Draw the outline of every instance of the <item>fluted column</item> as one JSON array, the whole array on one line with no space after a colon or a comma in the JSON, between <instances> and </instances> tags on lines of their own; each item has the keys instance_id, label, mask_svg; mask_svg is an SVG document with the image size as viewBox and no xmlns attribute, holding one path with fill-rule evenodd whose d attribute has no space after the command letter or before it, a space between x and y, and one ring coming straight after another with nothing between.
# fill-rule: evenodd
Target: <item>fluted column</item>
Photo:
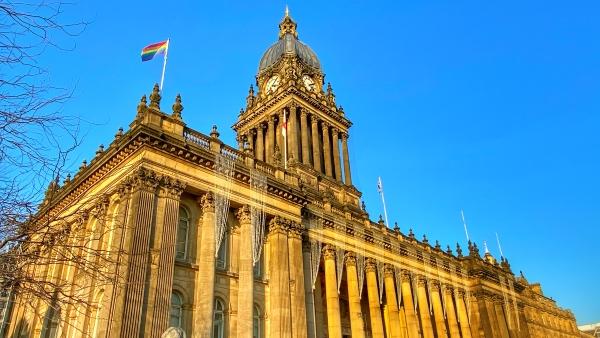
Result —
<instances>
[{"instance_id":1,"label":"fluted column","mask_svg":"<svg viewBox=\"0 0 600 338\"><path fill-rule=\"evenodd\" d=\"M290 153L293 157L295 161L299 162L300 159L298 149L299 149L298 142L298 129L297 114L297 110L295 105L290 105L289 125L288 132L287 136L290 141L289 145Z\"/></svg>"},{"instance_id":2,"label":"fluted column","mask_svg":"<svg viewBox=\"0 0 600 338\"><path fill-rule=\"evenodd\" d=\"M506 318L504 314L503 303L503 299L499 296L495 296L493 302L494 300L494 306L497 320L501 335L502 338L510 338ZM490 320L492 320L491 317Z\"/></svg>"},{"instance_id":3,"label":"fluted column","mask_svg":"<svg viewBox=\"0 0 600 338\"><path fill-rule=\"evenodd\" d=\"M400 304L399 309L399 317L400 321L401 335L403 338L407 338L408 336L408 329L406 321L406 317L405 313L404 306ZM401 286L397 291L397 292L401 293ZM398 275L397 278L401 278Z\"/></svg>"},{"instance_id":4,"label":"fluted column","mask_svg":"<svg viewBox=\"0 0 600 338\"><path fill-rule=\"evenodd\" d=\"M493 337L501 337L501 333L497 319L493 302L493 296L490 294L483 294L483 303L485 310L486 315L482 319L484 326L488 326L492 333Z\"/></svg>"},{"instance_id":5,"label":"fluted column","mask_svg":"<svg viewBox=\"0 0 600 338\"><path fill-rule=\"evenodd\" d=\"M419 337L419 325L418 320L416 316L411 289L411 285L410 274L407 270L401 270L401 280L402 296L408 332L408 337Z\"/></svg>"},{"instance_id":6,"label":"fluted column","mask_svg":"<svg viewBox=\"0 0 600 338\"><path fill-rule=\"evenodd\" d=\"M288 240L289 252L291 300L292 337L307 337L307 318L303 264L302 247L302 225L291 221L289 224Z\"/></svg>"},{"instance_id":7,"label":"fluted column","mask_svg":"<svg viewBox=\"0 0 600 338\"><path fill-rule=\"evenodd\" d=\"M393 266L386 264L384 267L384 280L385 286L386 298L390 320L390 326L391 338L401 338L401 334L399 313L395 288L394 270Z\"/></svg>"},{"instance_id":8,"label":"fluted column","mask_svg":"<svg viewBox=\"0 0 600 338\"><path fill-rule=\"evenodd\" d=\"M356 264L356 258L355 254L351 252L347 252L345 261L347 276L347 284L349 303L350 320L352 336L354 338L365 338L363 317L361 307Z\"/></svg>"},{"instance_id":9,"label":"fluted column","mask_svg":"<svg viewBox=\"0 0 600 338\"><path fill-rule=\"evenodd\" d=\"M341 161L340 163L339 141L339 132L337 128L332 128L332 143L333 155L335 174L335 178L338 182L342 182Z\"/></svg>"},{"instance_id":10,"label":"fluted column","mask_svg":"<svg viewBox=\"0 0 600 338\"><path fill-rule=\"evenodd\" d=\"M321 148L319 140L318 121L314 113L311 117L312 137L312 146L313 160L314 168L316 171L321 173L323 169L321 162L321 155L320 150Z\"/></svg>"},{"instance_id":11,"label":"fluted column","mask_svg":"<svg viewBox=\"0 0 600 338\"><path fill-rule=\"evenodd\" d=\"M263 161L265 161L264 153L264 127L262 123L260 123L257 128L257 137L256 144L257 142L256 149L257 159Z\"/></svg>"},{"instance_id":12,"label":"fluted column","mask_svg":"<svg viewBox=\"0 0 600 338\"><path fill-rule=\"evenodd\" d=\"M200 230L202 234L202 244L199 243L200 251L197 257L196 265L200 268L196 273L196 285L194 299L195 312L194 317L193 332L199 337L209 337L212 331L212 327L214 296L215 272L215 255L216 249L215 236L215 209L213 196L212 192L208 192L201 197L198 201L202 210L202 224Z\"/></svg>"},{"instance_id":13,"label":"fluted column","mask_svg":"<svg viewBox=\"0 0 600 338\"><path fill-rule=\"evenodd\" d=\"M331 154L329 127L327 123L323 121L322 124L322 128L323 146L324 156L325 174L330 177L333 177L333 172L331 160L332 157Z\"/></svg>"},{"instance_id":14,"label":"fluted column","mask_svg":"<svg viewBox=\"0 0 600 338\"><path fill-rule=\"evenodd\" d=\"M283 137L282 129L283 125L285 110L282 109L278 116L278 122L276 132L276 136L277 144L281 154L282 154L282 164L284 160L283 158L284 146L284 144L283 143L285 139Z\"/></svg>"},{"instance_id":15,"label":"fluted column","mask_svg":"<svg viewBox=\"0 0 600 338\"><path fill-rule=\"evenodd\" d=\"M269 283L269 299L270 309L269 313L270 327L270 337L291 337L292 332L291 325L290 296L289 259L289 254L287 234L288 228L288 221L279 217L275 217L269 223L269 274L270 278Z\"/></svg>"},{"instance_id":16,"label":"fluted column","mask_svg":"<svg viewBox=\"0 0 600 338\"><path fill-rule=\"evenodd\" d=\"M177 228L179 216L179 203L185 184L176 180L164 178L160 185L156 221L156 226L154 232L154 240L152 241L153 251L158 255L157 260L157 264L152 264L151 273L149 278L148 297L148 303L146 307L146 332L150 331L146 336L151 337L160 337L163 332L168 328L172 294ZM150 330L149 323L152 323L151 331Z\"/></svg>"},{"instance_id":17,"label":"fluted column","mask_svg":"<svg viewBox=\"0 0 600 338\"><path fill-rule=\"evenodd\" d=\"M252 232L251 227L251 217L250 208L247 204L236 210L236 216L239 222L240 241L239 244L238 300L237 309L237 338L252 338L253 326L253 308L254 301L253 297L254 287L253 264Z\"/></svg>"},{"instance_id":18,"label":"fluted column","mask_svg":"<svg viewBox=\"0 0 600 338\"><path fill-rule=\"evenodd\" d=\"M431 285L430 289L435 321L436 325L436 337L441 338L448 337L445 321L443 309L440 297L440 285L439 281L435 280L430 280Z\"/></svg>"},{"instance_id":19,"label":"fluted column","mask_svg":"<svg viewBox=\"0 0 600 338\"><path fill-rule=\"evenodd\" d=\"M423 338L433 338L434 336L432 324L429 309L428 301L426 291L427 280L423 275L419 275L417 279L417 293L419 305L419 312L423 333Z\"/></svg>"},{"instance_id":20,"label":"fluted column","mask_svg":"<svg viewBox=\"0 0 600 338\"><path fill-rule=\"evenodd\" d=\"M367 287L369 310L371 324L372 336L374 338L384 338L383 319L381 313L379 294L378 287L376 269L376 260L369 258L365 258L365 268Z\"/></svg>"},{"instance_id":21,"label":"fluted column","mask_svg":"<svg viewBox=\"0 0 600 338\"><path fill-rule=\"evenodd\" d=\"M341 326L341 322L338 291L336 273L336 254L335 248L332 245L326 244L323 249L323 253L325 268L325 283L327 316L328 334L328 338L342 338ZM339 257L338 259L343 259L343 257Z\"/></svg>"},{"instance_id":22,"label":"fluted column","mask_svg":"<svg viewBox=\"0 0 600 338\"><path fill-rule=\"evenodd\" d=\"M349 155L347 140L348 140L348 134L346 133L342 133L342 151L343 155L344 171L344 183L347 185L351 186L352 184Z\"/></svg>"},{"instance_id":23,"label":"fluted column","mask_svg":"<svg viewBox=\"0 0 600 338\"><path fill-rule=\"evenodd\" d=\"M472 331L469 324L469 317L468 319L466 304L464 299L465 291L458 289L454 290L459 322L461 330L462 336L464 338L471 338L472 336ZM478 332L477 335L473 335L475 337L479 337Z\"/></svg>"},{"instance_id":24,"label":"fluted column","mask_svg":"<svg viewBox=\"0 0 600 338\"><path fill-rule=\"evenodd\" d=\"M310 165L310 157L309 140L308 131L307 114L305 110L301 110L300 116L301 126L301 134L302 156L302 162L306 165Z\"/></svg>"},{"instance_id":25,"label":"fluted column","mask_svg":"<svg viewBox=\"0 0 600 338\"><path fill-rule=\"evenodd\" d=\"M449 329L449 334L451 338L460 338L460 330L458 324L454 303L452 295L452 289L447 286L443 288L442 295L445 299L447 320Z\"/></svg>"},{"instance_id":26,"label":"fluted column","mask_svg":"<svg viewBox=\"0 0 600 338\"><path fill-rule=\"evenodd\" d=\"M141 327L144 302L144 291L146 283L146 277L148 272L150 243L154 217L154 213L155 193L158 182L155 175L145 169L141 169L129 178L132 186L132 197L131 206L133 210L128 216L127 226L132 228L134 234L131 238L129 264L127 283L122 321L121 336L134 337L139 337L142 329Z\"/></svg>"},{"instance_id":27,"label":"fluted column","mask_svg":"<svg viewBox=\"0 0 600 338\"><path fill-rule=\"evenodd\" d=\"M273 162L274 145L275 139L275 116L273 115L268 118L267 130L266 151L266 162L270 164L274 163Z\"/></svg>"}]
</instances>

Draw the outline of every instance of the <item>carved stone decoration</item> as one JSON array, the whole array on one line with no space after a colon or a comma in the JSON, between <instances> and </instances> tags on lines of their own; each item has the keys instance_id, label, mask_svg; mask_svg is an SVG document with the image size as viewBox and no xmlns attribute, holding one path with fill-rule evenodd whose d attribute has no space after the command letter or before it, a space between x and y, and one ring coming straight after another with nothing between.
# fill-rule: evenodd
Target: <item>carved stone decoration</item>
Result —
<instances>
[{"instance_id":1,"label":"carved stone decoration","mask_svg":"<svg viewBox=\"0 0 600 338\"><path fill-rule=\"evenodd\" d=\"M181 120L182 117L181 112L182 112L184 108L181 102L181 95L179 94L177 94L175 102L172 107L173 113L172 112L172 117L178 120Z\"/></svg>"},{"instance_id":2,"label":"carved stone decoration","mask_svg":"<svg viewBox=\"0 0 600 338\"><path fill-rule=\"evenodd\" d=\"M148 107L147 106L147 100L146 95L143 95L141 98L140 102L137 107L137 114L136 119L141 117L146 111Z\"/></svg>"},{"instance_id":3,"label":"carved stone decoration","mask_svg":"<svg viewBox=\"0 0 600 338\"><path fill-rule=\"evenodd\" d=\"M411 275L409 271L404 269L403 268L400 272L400 277L402 282L406 282L410 283L411 279Z\"/></svg>"},{"instance_id":4,"label":"carved stone decoration","mask_svg":"<svg viewBox=\"0 0 600 338\"><path fill-rule=\"evenodd\" d=\"M387 276L394 278L394 267L390 264L384 264L384 276L389 277Z\"/></svg>"},{"instance_id":5,"label":"carved stone decoration","mask_svg":"<svg viewBox=\"0 0 600 338\"><path fill-rule=\"evenodd\" d=\"M246 205L241 206L243 207L238 208L235 212L235 214L240 224L243 223L250 223L251 221L251 215L250 206Z\"/></svg>"},{"instance_id":6,"label":"carved stone decoration","mask_svg":"<svg viewBox=\"0 0 600 338\"><path fill-rule=\"evenodd\" d=\"M357 262L356 258L356 254L353 252L346 252L345 255L345 263L350 266L356 266Z\"/></svg>"},{"instance_id":7,"label":"carved stone decoration","mask_svg":"<svg viewBox=\"0 0 600 338\"><path fill-rule=\"evenodd\" d=\"M335 246L334 246L330 244L325 244L323 247L323 256L325 260L335 260L336 256L336 251Z\"/></svg>"},{"instance_id":8,"label":"carved stone decoration","mask_svg":"<svg viewBox=\"0 0 600 338\"><path fill-rule=\"evenodd\" d=\"M151 170L142 167L138 167L126 180L126 183L130 186L132 190L141 189L148 191L154 191L159 184L159 175L155 172Z\"/></svg>"},{"instance_id":9,"label":"carved stone decoration","mask_svg":"<svg viewBox=\"0 0 600 338\"><path fill-rule=\"evenodd\" d=\"M160 111L160 103L161 99L160 90L158 84L155 84L153 88L152 94L150 96L150 108L155 110Z\"/></svg>"},{"instance_id":10,"label":"carved stone decoration","mask_svg":"<svg viewBox=\"0 0 600 338\"><path fill-rule=\"evenodd\" d=\"M202 209L203 213L210 212L215 212L215 208L214 197L213 193L209 191L200 197L199 202L200 205Z\"/></svg>"},{"instance_id":11,"label":"carved stone decoration","mask_svg":"<svg viewBox=\"0 0 600 338\"><path fill-rule=\"evenodd\" d=\"M289 228L289 221L279 216L275 216L269 221L269 225L268 228L269 234L276 233L287 233L287 232Z\"/></svg>"},{"instance_id":12,"label":"carved stone decoration","mask_svg":"<svg viewBox=\"0 0 600 338\"><path fill-rule=\"evenodd\" d=\"M291 221L290 220L288 224L289 230L288 235L290 238L294 238L301 239L303 231L303 227L302 224Z\"/></svg>"},{"instance_id":13,"label":"carved stone decoration","mask_svg":"<svg viewBox=\"0 0 600 338\"><path fill-rule=\"evenodd\" d=\"M377 267L377 263L376 260L372 258L366 257L365 260L365 272L376 272Z\"/></svg>"},{"instance_id":14,"label":"carved stone decoration","mask_svg":"<svg viewBox=\"0 0 600 338\"><path fill-rule=\"evenodd\" d=\"M186 183L183 182L165 175L160 176L160 193L164 195L165 197L173 199L179 199L179 198L185 189Z\"/></svg>"}]
</instances>

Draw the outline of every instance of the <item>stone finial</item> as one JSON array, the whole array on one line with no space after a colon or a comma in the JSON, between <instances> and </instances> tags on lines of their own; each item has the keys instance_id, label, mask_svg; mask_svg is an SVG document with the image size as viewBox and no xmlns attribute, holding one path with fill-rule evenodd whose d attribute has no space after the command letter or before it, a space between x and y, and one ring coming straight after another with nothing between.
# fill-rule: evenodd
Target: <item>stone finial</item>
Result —
<instances>
[{"instance_id":1,"label":"stone finial","mask_svg":"<svg viewBox=\"0 0 600 338\"><path fill-rule=\"evenodd\" d=\"M217 129L217 126L215 125L213 125L212 128L210 135L213 139L214 138L218 139L220 135L220 134Z\"/></svg>"},{"instance_id":2,"label":"stone finial","mask_svg":"<svg viewBox=\"0 0 600 338\"><path fill-rule=\"evenodd\" d=\"M98 148L95 153L96 155L97 156L103 153L104 152L104 148L103 144L100 144Z\"/></svg>"},{"instance_id":3,"label":"stone finial","mask_svg":"<svg viewBox=\"0 0 600 338\"><path fill-rule=\"evenodd\" d=\"M119 140L123 135L123 129L124 128L120 127L115 135L115 140Z\"/></svg>"},{"instance_id":4,"label":"stone finial","mask_svg":"<svg viewBox=\"0 0 600 338\"><path fill-rule=\"evenodd\" d=\"M82 170L86 168L87 166L87 161L84 159L82 162L82 163L79 168L79 170Z\"/></svg>"},{"instance_id":5,"label":"stone finial","mask_svg":"<svg viewBox=\"0 0 600 338\"><path fill-rule=\"evenodd\" d=\"M242 108L241 107L238 115L238 117L241 117L245 112L246 111Z\"/></svg>"},{"instance_id":6,"label":"stone finial","mask_svg":"<svg viewBox=\"0 0 600 338\"><path fill-rule=\"evenodd\" d=\"M146 95L143 95L141 98L139 103L137 107L137 118L141 117L146 111L147 109L147 102Z\"/></svg>"},{"instance_id":7,"label":"stone finial","mask_svg":"<svg viewBox=\"0 0 600 338\"><path fill-rule=\"evenodd\" d=\"M462 258L463 257L462 250L458 242L457 242L456 246L457 256L458 258Z\"/></svg>"},{"instance_id":8,"label":"stone finial","mask_svg":"<svg viewBox=\"0 0 600 338\"><path fill-rule=\"evenodd\" d=\"M246 97L247 108L253 106L255 98L254 94L254 90L253 85L250 85L247 98Z\"/></svg>"},{"instance_id":9,"label":"stone finial","mask_svg":"<svg viewBox=\"0 0 600 338\"><path fill-rule=\"evenodd\" d=\"M365 212L366 212L366 206L364 200L362 200L361 203L361 210Z\"/></svg>"},{"instance_id":10,"label":"stone finial","mask_svg":"<svg viewBox=\"0 0 600 338\"><path fill-rule=\"evenodd\" d=\"M395 222L394 225L394 229L397 233L398 231L399 233L400 229L397 222Z\"/></svg>"},{"instance_id":11,"label":"stone finial","mask_svg":"<svg viewBox=\"0 0 600 338\"><path fill-rule=\"evenodd\" d=\"M161 98L159 86L158 84L155 84L153 88L152 94L150 96L150 108L157 110L160 110L160 104Z\"/></svg>"},{"instance_id":12,"label":"stone finial","mask_svg":"<svg viewBox=\"0 0 600 338\"><path fill-rule=\"evenodd\" d=\"M472 243L469 249L469 256L479 258L481 258L480 253L479 255L479 250L476 244L477 243Z\"/></svg>"},{"instance_id":13,"label":"stone finial","mask_svg":"<svg viewBox=\"0 0 600 338\"><path fill-rule=\"evenodd\" d=\"M179 94L177 94L175 101L175 102L172 106L173 114L172 112L172 117L176 119L181 120L181 112L182 112L184 108L181 102L181 95Z\"/></svg>"},{"instance_id":14,"label":"stone finial","mask_svg":"<svg viewBox=\"0 0 600 338\"><path fill-rule=\"evenodd\" d=\"M408 237L412 239L415 239L415 236L413 231L411 227L409 230L409 232Z\"/></svg>"},{"instance_id":15,"label":"stone finial","mask_svg":"<svg viewBox=\"0 0 600 338\"><path fill-rule=\"evenodd\" d=\"M425 234L424 233L422 241L424 244L428 244L429 243L427 238Z\"/></svg>"},{"instance_id":16,"label":"stone finial","mask_svg":"<svg viewBox=\"0 0 600 338\"><path fill-rule=\"evenodd\" d=\"M451 248L450 245L447 245L446 253L450 255L454 254L453 253Z\"/></svg>"},{"instance_id":17,"label":"stone finial","mask_svg":"<svg viewBox=\"0 0 600 338\"><path fill-rule=\"evenodd\" d=\"M380 213L378 223L381 227L385 226L385 224L382 216Z\"/></svg>"},{"instance_id":18,"label":"stone finial","mask_svg":"<svg viewBox=\"0 0 600 338\"><path fill-rule=\"evenodd\" d=\"M279 39L281 39L287 34L292 34L296 39L298 38L298 34L296 29L297 25L295 21L293 20L289 14L289 11L286 6L285 16L282 20L279 25L280 30L279 35Z\"/></svg>"},{"instance_id":19,"label":"stone finial","mask_svg":"<svg viewBox=\"0 0 600 338\"><path fill-rule=\"evenodd\" d=\"M344 116L345 115L344 108L340 105L339 107L338 105L337 111L340 115Z\"/></svg>"},{"instance_id":20,"label":"stone finial","mask_svg":"<svg viewBox=\"0 0 600 338\"><path fill-rule=\"evenodd\" d=\"M441 246L438 240L435 241L435 245L434 249L437 251L441 251Z\"/></svg>"},{"instance_id":21,"label":"stone finial","mask_svg":"<svg viewBox=\"0 0 600 338\"><path fill-rule=\"evenodd\" d=\"M335 104L335 95L332 88L331 84L328 82L327 89L327 91L326 95L327 99L330 104Z\"/></svg>"},{"instance_id":22,"label":"stone finial","mask_svg":"<svg viewBox=\"0 0 600 338\"><path fill-rule=\"evenodd\" d=\"M70 183L71 179L71 174L69 174L71 173L67 174L64 180L63 184L67 184Z\"/></svg>"}]
</instances>

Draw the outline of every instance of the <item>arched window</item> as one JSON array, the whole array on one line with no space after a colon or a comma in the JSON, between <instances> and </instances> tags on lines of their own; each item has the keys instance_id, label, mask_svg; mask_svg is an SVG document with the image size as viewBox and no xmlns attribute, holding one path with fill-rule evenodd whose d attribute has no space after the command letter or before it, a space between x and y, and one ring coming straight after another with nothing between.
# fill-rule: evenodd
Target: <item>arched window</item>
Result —
<instances>
[{"instance_id":1,"label":"arched window","mask_svg":"<svg viewBox=\"0 0 600 338\"><path fill-rule=\"evenodd\" d=\"M257 305L254 305L253 316L253 338L261 338L262 331L261 322L261 315L260 310Z\"/></svg>"},{"instance_id":2,"label":"arched window","mask_svg":"<svg viewBox=\"0 0 600 338\"><path fill-rule=\"evenodd\" d=\"M187 257L188 241L190 220L189 213L184 207L179 207L179 219L177 231L176 252L176 260L185 260Z\"/></svg>"},{"instance_id":3,"label":"arched window","mask_svg":"<svg viewBox=\"0 0 600 338\"><path fill-rule=\"evenodd\" d=\"M213 329L213 338L224 338L225 336L224 332L225 324L225 319L224 312L225 308L222 300L216 297L214 306Z\"/></svg>"},{"instance_id":4,"label":"arched window","mask_svg":"<svg viewBox=\"0 0 600 338\"><path fill-rule=\"evenodd\" d=\"M216 268L223 270L226 269L227 259L228 238L228 234L226 233L225 233L219 249L216 261Z\"/></svg>"},{"instance_id":5,"label":"arched window","mask_svg":"<svg viewBox=\"0 0 600 338\"><path fill-rule=\"evenodd\" d=\"M172 327L182 327L183 307L183 301L181 295L173 290L171 298L171 306L169 326Z\"/></svg>"}]
</instances>

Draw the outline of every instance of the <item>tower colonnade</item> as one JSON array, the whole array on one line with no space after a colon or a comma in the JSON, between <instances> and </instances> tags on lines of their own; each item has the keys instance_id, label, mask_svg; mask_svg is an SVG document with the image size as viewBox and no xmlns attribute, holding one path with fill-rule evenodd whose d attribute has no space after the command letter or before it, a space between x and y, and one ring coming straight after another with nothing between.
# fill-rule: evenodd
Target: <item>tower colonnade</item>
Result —
<instances>
[{"instance_id":1,"label":"tower colonnade","mask_svg":"<svg viewBox=\"0 0 600 338\"><path fill-rule=\"evenodd\" d=\"M346 185L352 185L348 143L349 137L348 133L321 118L319 114L313 113L293 103L278 112L268 116L264 120L257 122L242 135L248 146L257 159L273 165L283 165L287 145L287 158L288 164L299 163L311 168L318 172ZM283 136L284 120L284 113L286 118L286 137ZM288 140L284 146L284 139Z\"/></svg>"}]
</instances>

